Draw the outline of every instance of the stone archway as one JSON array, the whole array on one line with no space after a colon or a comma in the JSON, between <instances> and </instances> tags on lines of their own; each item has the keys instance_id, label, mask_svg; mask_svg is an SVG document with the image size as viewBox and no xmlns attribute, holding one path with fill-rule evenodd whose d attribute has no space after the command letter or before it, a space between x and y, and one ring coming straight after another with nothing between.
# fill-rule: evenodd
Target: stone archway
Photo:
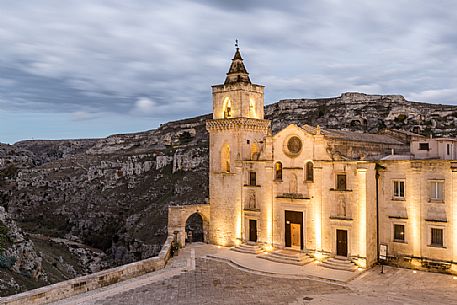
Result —
<instances>
[{"instance_id":1,"label":"stone archway","mask_svg":"<svg viewBox=\"0 0 457 305\"><path fill-rule=\"evenodd\" d=\"M188 217L186 221L185 228L187 238L187 242L204 242L205 240L203 225L203 217L198 213L194 213Z\"/></svg>"},{"instance_id":2,"label":"stone archway","mask_svg":"<svg viewBox=\"0 0 457 305\"><path fill-rule=\"evenodd\" d=\"M186 225L189 218L194 217L201 217L202 221L202 232L203 236L202 238L204 242L208 242L210 208L210 204L193 204L195 205L175 206L170 206L168 210L168 235L172 237L175 233L181 246L185 245L187 234L186 229ZM196 214L199 216L192 216Z\"/></svg>"}]
</instances>

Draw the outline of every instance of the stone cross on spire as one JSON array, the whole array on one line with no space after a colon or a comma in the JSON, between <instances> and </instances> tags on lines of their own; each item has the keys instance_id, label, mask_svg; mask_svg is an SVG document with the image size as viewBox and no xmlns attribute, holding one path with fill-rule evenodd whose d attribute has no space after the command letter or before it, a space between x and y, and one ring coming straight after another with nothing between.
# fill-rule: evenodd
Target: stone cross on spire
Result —
<instances>
[{"instance_id":1,"label":"stone cross on spire","mask_svg":"<svg viewBox=\"0 0 457 305\"><path fill-rule=\"evenodd\" d=\"M235 43L236 51L233 59L228 73L225 81L224 84L225 85L236 83L251 83L249 76L249 74L246 69L244 65L243 60L240 53L238 43L238 39L236 39Z\"/></svg>"}]
</instances>

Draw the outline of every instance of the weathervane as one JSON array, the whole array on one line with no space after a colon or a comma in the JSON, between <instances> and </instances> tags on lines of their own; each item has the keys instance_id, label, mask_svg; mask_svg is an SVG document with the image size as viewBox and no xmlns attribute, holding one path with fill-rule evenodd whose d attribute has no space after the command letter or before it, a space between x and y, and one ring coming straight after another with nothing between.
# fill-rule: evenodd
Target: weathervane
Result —
<instances>
[{"instance_id":1,"label":"weathervane","mask_svg":"<svg viewBox=\"0 0 457 305\"><path fill-rule=\"evenodd\" d=\"M239 47L238 43L238 39L236 39L235 42L235 47L238 48Z\"/></svg>"}]
</instances>

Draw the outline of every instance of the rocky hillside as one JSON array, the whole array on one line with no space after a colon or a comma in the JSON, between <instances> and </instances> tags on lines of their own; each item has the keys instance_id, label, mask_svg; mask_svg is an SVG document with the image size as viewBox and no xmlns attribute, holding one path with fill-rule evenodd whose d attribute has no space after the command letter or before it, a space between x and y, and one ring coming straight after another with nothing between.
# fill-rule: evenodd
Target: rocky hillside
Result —
<instances>
[{"instance_id":1,"label":"rocky hillside","mask_svg":"<svg viewBox=\"0 0 457 305\"><path fill-rule=\"evenodd\" d=\"M265 116L273 121L272 127L274 132L284 128L291 123L317 125L328 128L366 131L374 133L386 128L393 129L399 129L427 135L432 135L438 137L457 136L457 106L443 105L412 102L405 100L403 96L397 95L368 95L360 93L349 92L335 98L315 99L298 99L284 100L266 107Z\"/></svg>"},{"instance_id":2,"label":"rocky hillside","mask_svg":"<svg viewBox=\"0 0 457 305\"><path fill-rule=\"evenodd\" d=\"M74 276L156 255L166 237L167 206L175 204L205 203L208 193L208 135L205 129L205 122L210 116L207 115L165 124L158 129L134 134L114 135L104 139L56 141L24 141L11 145L0 144L0 205L4 207L2 222L6 232L21 230L35 266L24 273L17 264L21 257L14 249L16 237L6 237L0 256L16 261L0 267L0 286L10 282L11 291L19 291ZM385 128L401 129L436 136L457 136L457 107L410 102L399 96L376 96L357 93L346 93L337 98L286 100L265 107L266 118L272 120L272 130L276 132L291 123L317 125L324 127L375 132Z\"/></svg>"}]
</instances>

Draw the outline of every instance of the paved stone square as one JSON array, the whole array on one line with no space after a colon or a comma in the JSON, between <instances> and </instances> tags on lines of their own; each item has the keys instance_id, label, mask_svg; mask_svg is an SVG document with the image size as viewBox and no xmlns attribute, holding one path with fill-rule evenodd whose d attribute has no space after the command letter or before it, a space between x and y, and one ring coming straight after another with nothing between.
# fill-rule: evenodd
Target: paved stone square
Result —
<instances>
[{"instance_id":1,"label":"paved stone square","mask_svg":"<svg viewBox=\"0 0 457 305\"><path fill-rule=\"evenodd\" d=\"M334 281L326 279L307 278L281 274L277 265L276 274L267 275L261 272L238 267L233 264L204 257L208 254L220 253L221 249L213 246L196 244L181 251L178 257L173 258L166 268L140 277L54 303L54 305L109 305L190 304L276 304L311 305L350 304L354 305L371 304L457 304L457 279L450 275L422 272L405 269L387 267L382 275L379 268L370 269L349 282ZM195 265L192 264L191 255L192 248L196 256ZM252 256L247 256L246 261L252 261ZM328 272L324 275L328 278Z\"/></svg>"},{"instance_id":2,"label":"paved stone square","mask_svg":"<svg viewBox=\"0 0 457 305\"><path fill-rule=\"evenodd\" d=\"M226 263L214 261L207 259L197 259L196 270L186 272L156 283L146 285L140 288L130 290L94 303L98 305L137 304L253 304L289 304L303 298L310 294L349 293L349 289L343 286L304 279L292 279L277 278L250 273L233 268Z\"/></svg>"}]
</instances>

